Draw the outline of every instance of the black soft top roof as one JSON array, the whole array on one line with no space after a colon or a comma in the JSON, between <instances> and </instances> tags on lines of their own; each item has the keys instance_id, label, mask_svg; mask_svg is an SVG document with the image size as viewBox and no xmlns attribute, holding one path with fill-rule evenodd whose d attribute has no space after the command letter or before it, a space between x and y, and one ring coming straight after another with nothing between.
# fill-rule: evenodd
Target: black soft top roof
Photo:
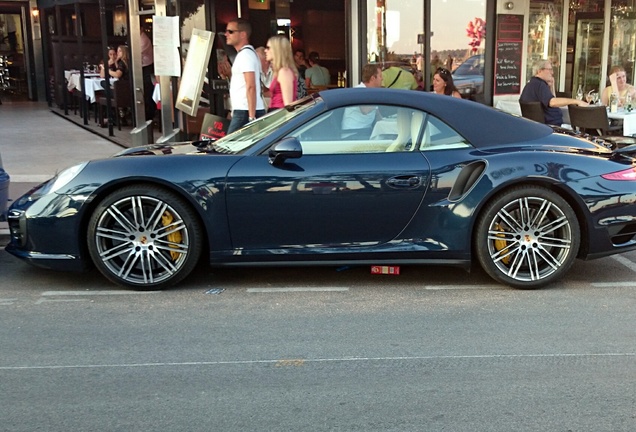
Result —
<instances>
[{"instance_id":1,"label":"black soft top roof","mask_svg":"<svg viewBox=\"0 0 636 432\"><path fill-rule=\"evenodd\" d=\"M457 131L476 147L485 147L511 143L541 139L553 133L553 129L549 126L538 123L500 111L476 102L419 91L376 88L349 88L328 90L319 93L329 109L341 106L355 104L374 104L397 105L419 109L428 112L444 121Z\"/></svg>"}]
</instances>

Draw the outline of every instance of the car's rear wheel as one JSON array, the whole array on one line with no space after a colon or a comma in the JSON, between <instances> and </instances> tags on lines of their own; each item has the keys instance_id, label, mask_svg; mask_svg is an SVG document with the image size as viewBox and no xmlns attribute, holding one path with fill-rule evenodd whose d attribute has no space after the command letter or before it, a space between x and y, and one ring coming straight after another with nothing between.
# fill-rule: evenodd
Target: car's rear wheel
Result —
<instances>
[{"instance_id":1,"label":"car's rear wheel","mask_svg":"<svg viewBox=\"0 0 636 432\"><path fill-rule=\"evenodd\" d=\"M476 254L479 262L486 272L496 280L516 288L527 289L538 288L556 280L566 273L575 260L580 244L580 230L578 221L572 208L561 196L545 188L533 186L519 186L511 189L494 198L485 208L478 219L475 235Z\"/></svg>"},{"instance_id":2,"label":"car's rear wheel","mask_svg":"<svg viewBox=\"0 0 636 432\"><path fill-rule=\"evenodd\" d=\"M110 194L97 206L90 219L88 229L88 248L93 261L102 274L115 283L136 289L161 289L177 283L185 278L195 267L201 254L201 228L195 213L187 203L175 194L155 186L129 186Z\"/></svg>"}]
</instances>

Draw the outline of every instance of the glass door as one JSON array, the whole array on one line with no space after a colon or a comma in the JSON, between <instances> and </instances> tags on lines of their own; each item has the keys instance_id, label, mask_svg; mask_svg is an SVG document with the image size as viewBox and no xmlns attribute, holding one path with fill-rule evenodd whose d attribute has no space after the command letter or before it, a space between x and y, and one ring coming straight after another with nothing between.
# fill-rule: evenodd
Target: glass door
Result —
<instances>
[{"instance_id":1,"label":"glass door","mask_svg":"<svg viewBox=\"0 0 636 432\"><path fill-rule=\"evenodd\" d=\"M572 93L575 97L580 86L584 94L592 90L602 90L603 85L602 80L602 70L604 23L603 16L598 14L581 13L576 15L575 42L575 51Z\"/></svg>"},{"instance_id":2,"label":"glass door","mask_svg":"<svg viewBox=\"0 0 636 432\"><path fill-rule=\"evenodd\" d=\"M531 0L530 5L528 21L529 25L528 32L528 49L526 77L525 83L533 76L532 69L533 65L537 60L547 59L551 60L554 69L555 89L561 89L561 84L560 79L562 67L561 56L562 45L564 41L562 37L563 33L562 25L563 15L563 2L556 1L552 2L547 2L544 0Z\"/></svg>"},{"instance_id":3,"label":"glass door","mask_svg":"<svg viewBox=\"0 0 636 432\"><path fill-rule=\"evenodd\" d=\"M634 62L636 58L636 13L633 6L627 6L617 10L612 9L612 13L610 29L610 46L607 68L608 74L613 66L620 66L625 69L628 83L634 85Z\"/></svg>"}]
</instances>

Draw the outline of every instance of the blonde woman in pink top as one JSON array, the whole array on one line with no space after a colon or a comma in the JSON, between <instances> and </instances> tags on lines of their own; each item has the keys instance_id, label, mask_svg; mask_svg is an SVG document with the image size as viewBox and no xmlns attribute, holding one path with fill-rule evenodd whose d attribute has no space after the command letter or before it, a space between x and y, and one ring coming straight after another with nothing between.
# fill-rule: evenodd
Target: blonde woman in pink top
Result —
<instances>
[{"instance_id":1,"label":"blonde woman in pink top","mask_svg":"<svg viewBox=\"0 0 636 432\"><path fill-rule=\"evenodd\" d=\"M271 99L269 111L275 110L284 107L297 99L297 82L299 75L293 56L291 45L289 40L283 36L278 35L270 38L267 43L266 50L266 58L271 64L273 71L273 78L270 87Z\"/></svg>"}]
</instances>

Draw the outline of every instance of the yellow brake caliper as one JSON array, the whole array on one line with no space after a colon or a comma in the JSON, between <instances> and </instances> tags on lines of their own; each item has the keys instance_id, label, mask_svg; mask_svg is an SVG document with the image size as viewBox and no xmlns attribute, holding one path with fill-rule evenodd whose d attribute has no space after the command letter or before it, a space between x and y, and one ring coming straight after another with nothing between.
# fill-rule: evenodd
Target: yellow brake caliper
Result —
<instances>
[{"instance_id":1,"label":"yellow brake caliper","mask_svg":"<svg viewBox=\"0 0 636 432\"><path fill-rule=\"evenodd\" d=\"M182 243L182 236L181 231L177 231L169 234L167 236L168 241L175 243ZM161 218L163 226L165 227L171 224L174 219L173 215L169 211L165 211ZM176 261L179 256L179 252L174 251L170 251L170 254L173 261ZM173 248L178 248L174 244L169 246Z\"/></svg>"},{"instance_id":2,"label":"yellow brake caliper","mask_svg":"<svg viewBox=\"0 0 636 432\"><path fill-rule=\"evenodd\" d=\"M499 240L495 240L494 243L495 249L499 252L508 248L508 247L507 241L502 238L506 238L504 234L497 234L496 236L503 239ZM506 265L509 264L512 255L509 255L505 257L500 260ZM500 224L496 224L496 228L497 230L502 232L504 231Z\"/></svg>"}]
</instances>

